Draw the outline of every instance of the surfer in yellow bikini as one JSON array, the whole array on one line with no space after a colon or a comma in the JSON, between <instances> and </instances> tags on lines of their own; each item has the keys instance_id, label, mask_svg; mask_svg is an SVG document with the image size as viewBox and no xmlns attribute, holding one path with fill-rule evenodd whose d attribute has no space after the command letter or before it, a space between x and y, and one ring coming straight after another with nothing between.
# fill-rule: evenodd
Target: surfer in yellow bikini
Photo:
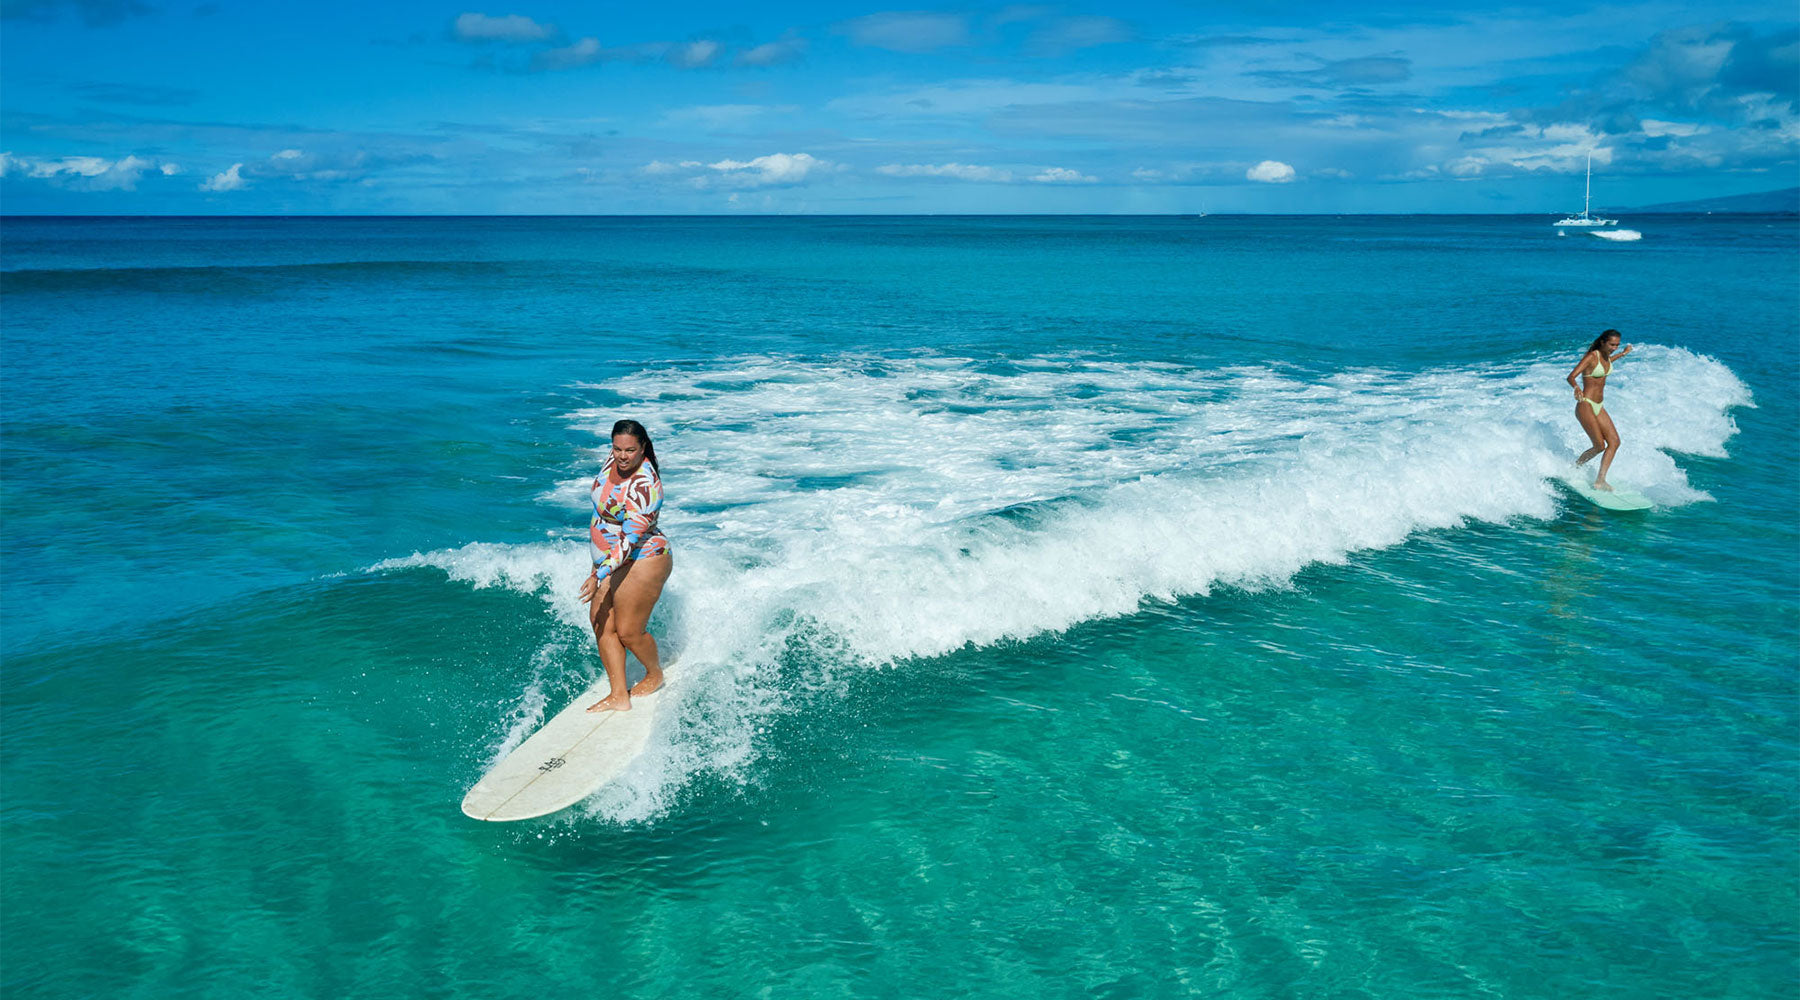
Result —
<instances>
[{"instance_id":1,"label":"surfer in yellow bikini","mask_svg":"<svg viewBox=\"0 0 1800 1000\"><path fill-rule=\"evenodd\" d=\"M1620 446L1621 440L1610 415L1606 413L1603 403L1605 381L1615 363L1633 350L1630 346L1620 347L1622 337L1618 330L1607 329L1594 341L1567 379L1575 394L1577 418L1593 445L1576 459L1578 467L1604 451L1598 475L1593 484L1596 490L1612 491L1613 487L1605 479ZM1575 379L1582 378L1582 384L1578 386Z\"/></svg>"},{"instance_id":2,"label":"surfer in yellow bikini","mask_svg":"<svg viewBox=\"0 0 1800 1000\"><path fill-rule=\"evenodd\" d=\"M590 605L590 619L610 688L609 694L586 711L629 711L632 697L646 695L660 688L663 679L657 645L645 626L671 572L673 559L669 544L656 522L664 498L653 445L645 427L633 420L619 420L612 428L610 455L590 490L594 513L590 526L590 550L594 569L581 588L580 599ZM635 686L626 687L626 650L636 655L646 669L646 676Z\"/></svg>"}]
</instances>

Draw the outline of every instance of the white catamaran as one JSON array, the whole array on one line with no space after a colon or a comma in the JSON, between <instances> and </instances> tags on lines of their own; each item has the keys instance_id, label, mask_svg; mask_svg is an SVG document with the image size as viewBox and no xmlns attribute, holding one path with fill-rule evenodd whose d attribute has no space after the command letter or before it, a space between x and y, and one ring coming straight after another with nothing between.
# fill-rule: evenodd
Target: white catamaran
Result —
<instances>
[{"instance_id":1,"label":"white catamaran","mask_svg":"<svg viewBox=\"0 0 1800 1000\"><path fill-rule=\"evenodd\" d=\"M1571 228L1587 229L1617 225L1617 220L1598 218L1590 215L1591 191L1591 167L1592 155L1590 150L1587 159L1587 179L1584 191L1584 207L1580 216L1568 216L1552 224L1561 231Z\"/></svg>"}]
</instances>

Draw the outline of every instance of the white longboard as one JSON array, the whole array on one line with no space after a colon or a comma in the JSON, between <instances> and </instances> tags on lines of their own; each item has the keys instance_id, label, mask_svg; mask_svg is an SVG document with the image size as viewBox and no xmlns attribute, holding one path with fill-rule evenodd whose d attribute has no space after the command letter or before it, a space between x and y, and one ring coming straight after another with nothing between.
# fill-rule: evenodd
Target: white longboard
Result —
<instances>
[{"instance_id":1,"label":"white longboard","mask_svg":"<svg viewBox=\"0 0 1800 1000\"><path fill-rule=\"evenodd\" d=\"M1632 491L1616 489L1612 491L1597 490L1577 474L1560 480L1579 496L1604 509L1620 511L1642 510L1654 507L1654 503L1641 494Z\"/></svg>"},{"instance_id":2,"label":"white longboard","mask_svg":"<svg viewBox=\"0 0 1800 1000\"><path fill-rule=\"evenodd\" d=\"M630 712L587 712L585 708L608 694L608 683L603 679L551 719L491 769L466 795L461 806L466 815L484 821L514 821L544 816L577 803L622 773L628 764L642 752L648 740L662 691L632 698Z\"/></svg>"}]
</instances>

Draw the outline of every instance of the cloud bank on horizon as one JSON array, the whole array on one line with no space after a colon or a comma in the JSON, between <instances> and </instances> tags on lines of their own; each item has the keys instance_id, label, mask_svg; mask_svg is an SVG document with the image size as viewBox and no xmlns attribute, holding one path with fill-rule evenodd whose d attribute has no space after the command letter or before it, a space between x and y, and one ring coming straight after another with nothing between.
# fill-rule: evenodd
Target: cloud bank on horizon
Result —
<instances>
[{"instance_id":1,"label":"cloud bank on horizon","mask_svg":"<svg viewBox=\"0 0 1800 1000\"><path fill-rule=\"evenodd\" d=\"M1800 184L1800 29L1792 2L1684 6L1659 1L1580 6L1459 5L1416 16L1373 4L1293 5L1276 14L1241 1L1203 9L1142 2L1096 8L1050 5L864 10L799 3L623 12L557 0L493 5L407 0L379 7L326 4L299 9L221 2L181 8L125 0L15 0L0 9L0 210L9 213L490 213L1427 211L1556 212L1579 206L1581 173L1592 158L1600 207L1764 191Z\"/></svg>"}]
</instances>

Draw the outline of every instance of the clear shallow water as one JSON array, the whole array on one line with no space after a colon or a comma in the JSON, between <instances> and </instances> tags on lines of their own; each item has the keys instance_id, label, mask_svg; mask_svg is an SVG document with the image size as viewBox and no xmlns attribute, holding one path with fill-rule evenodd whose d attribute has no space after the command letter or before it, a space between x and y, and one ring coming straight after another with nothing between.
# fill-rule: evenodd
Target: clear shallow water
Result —
<instances>
[{"instance_id":1,"label":"clear shallow water","mask_svg":"<svg viewBox=\"0 0 1800 1000\"><path fill-rule=\"evenodd\" d=\"M1657 218L1637 245L1554 237L1543 219L6 220L4 294L4 981L9 992L525 996L611 977L626 994L1432 996L1792 996L1796 971L1796 566L1796 231L1792 218ZM679 707L628 779L563 817L521 826L476 825L455 809L463 789L598 670L571 595L582 574L580 485L614 416L635 415L659 434L679 569L657 618ZM1604 325L1639 345L1607 393L1627 445L1613 473L1662 505L1643 517L1604 516L1553 484L1581 439L1561 377Z\"/></svg>"}]
</instances>

